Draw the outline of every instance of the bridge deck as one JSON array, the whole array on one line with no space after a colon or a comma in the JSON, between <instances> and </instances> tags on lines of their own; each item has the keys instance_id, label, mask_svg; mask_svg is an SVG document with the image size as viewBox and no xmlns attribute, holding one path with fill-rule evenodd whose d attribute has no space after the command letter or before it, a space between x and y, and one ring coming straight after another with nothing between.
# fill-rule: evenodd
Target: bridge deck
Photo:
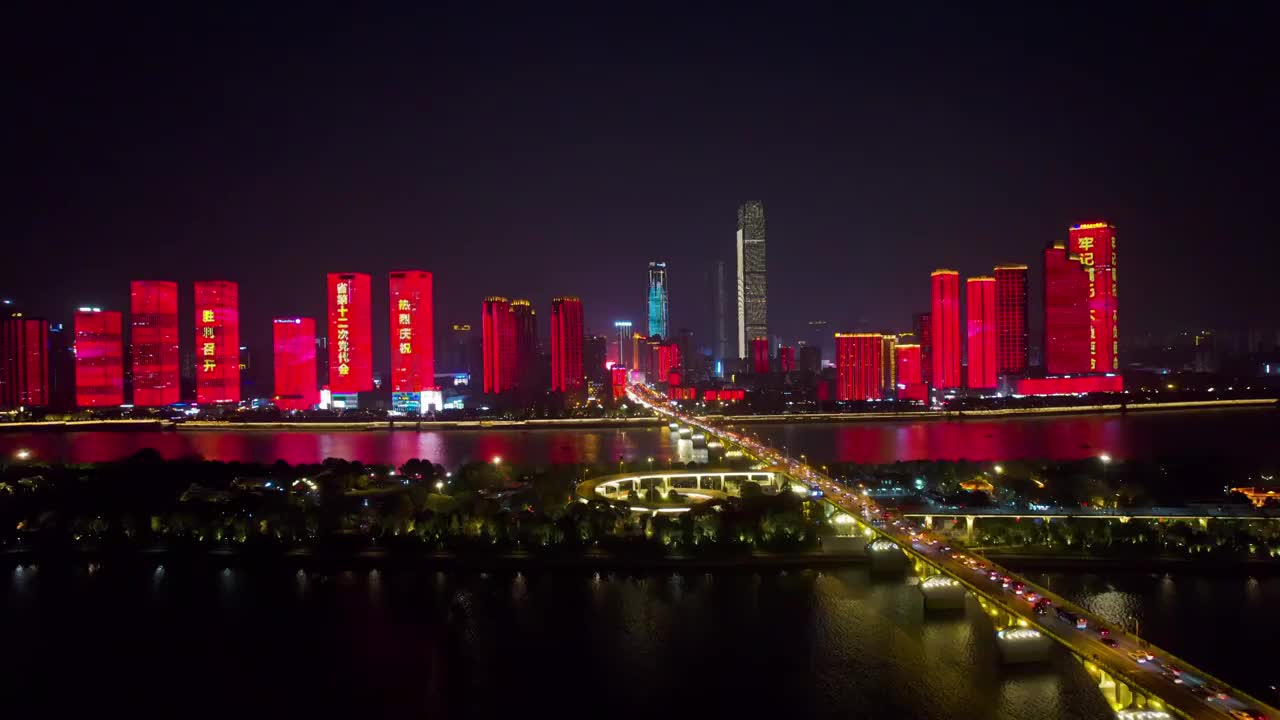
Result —
<instances>
[{"instance_id":1,"label":"bridge deck","mask_svg":"<svg viewBox=\"0 0 1280 720\"><path fill-rule=\"evenodd\" d=\"M672 408L666 398L642 386L631 386L628 394L637 402L674 419L696 427L747 450L758 461L787 468L791 476L824 490L826 500L854 519L863 528L899 547L908 557L958 581L983 602L1000 607L1023 625L1040 630L1087 663L1130 685L1146 696L1159 701L1166 710L1187 718L1222 718L1233 710L1251 709L1268 717L1280 717L1280 712L1204 671L1130 633L1117 630L1112 633L1118 644L1114 649L1102 644L1094 630L1080 631L1059 620L1055 614L1037 615L1031 605L1014 593L1004 591L1001 583L990 581L988 573L977 574L964 560L980 562L987 568L1024 584L1025 588L1051 600L1054 606L1086 618L1092 629L1109 623L1051 591L1029 582L1006 569L960 550L943 553L940 545L914 544L912 532L892 526L878 527L868 521L879 509L809 466L782 456L778 451L739 434L716 427L704 419L685 415ZM1201 698L1194 693L1191 686L1212 684L1228 696L1227 700ZM1182 670L1188 684L1176 684L1162 675L1161 669L1174 665ZM1136 663L1130 653L1149 652L1158 662ZM944 513L919 513L945 517ZM1035 517L1040 514L1028 513L1025 517Z\"/></svg>"}]
</instances>

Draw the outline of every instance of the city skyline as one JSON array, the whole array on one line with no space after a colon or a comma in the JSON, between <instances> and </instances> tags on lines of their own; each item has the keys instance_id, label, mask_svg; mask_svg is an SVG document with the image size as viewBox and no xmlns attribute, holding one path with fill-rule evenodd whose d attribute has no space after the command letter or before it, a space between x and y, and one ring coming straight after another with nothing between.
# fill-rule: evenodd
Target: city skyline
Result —
<instances>
[{"instance_id":1,"label":"city skyline","mask_svg":"<svg viewBox=\"0 0 1280 720\"><path fill-rule=\"evenodd\" d=\"M615 318L643 319L643 301L625 276L657 256L672 267L673 324L694 329L700 345L714 343L712 303L705 303L705 273L730 254L725 227L737 204L758 197L786 250L770 257L770 333L795 338L818 311L837 328L876 330L926 309L897 289L909 286L920 257L970 276L1001 261L1031 264L1031 286L1040 285L1037 254L1068 222L1102 216L1124 230L1127 292L1161 302L1127 310L1122 330L1274 325L1265 269L1275 264L1277 222L1265 199L1275 152L1252 90L1265 76L1246 54L1261 32L1245 11L1227 20L1232 44L1201 53L1177 40L1179 27L1209 43L1198 10L1165 9L1163 32L1146 32L1146 16L1129 8L1029 10L1042 42L1015 67L1003 53L1025 38L1020 18L941 8L936 23L903 17L891 10L840 12L827 22L786 11L751 10L730 20L694 13L688 30L644 23L612 30L608 49L581 26L493 27L456 8L423 27L421 15L341 24L361 62L336 82L312 32L209 31L229 9L171 10L172 33L120 11L93 27L34 22L18 41L49 62L17 66L16 92L30 101L16 117L19 222L10 234L13 266L36 270L6 276L2 290L38 315L69 319L77 306L126 307L120 278L162 278L182 283L223 277L241 284L241 303L271 316L325 317L313 279L337 267L380 275L409 266L435 272L438 323L475 322L475 298L495 291L545 304L562 291L586 298L586 327L604 333ZM1203 284L1206 277L1232 277L1238 291L1196 299L1173 289ZM1215 88L1214 102L1186 107L1186 89L1228 74L1241 82ZM256 323L243 337L254 348L270 346L270 323ZM577 259L605 252L610 270L580 274ZM667 43L668 64L643 63L655 38ZM978 27L992 42L970 48L956 28ZM541 67L536 84L511 81L511 69ZM148 51L124 55L105 39L115 35ZM287 21L282 9L270 9L258 18L266 26ZM1039 297L1033 293L1031 338L1038 344ZM478 46L457 28L496 33ZM843 281L849 268L875 267L854 284ZM258 72L262 63L290 69L279 79ZM542 112L550 97L562 110L554 124ZM1082 36L1071 28L1105 26L1109 32ZM116 97L112 113L83 114ZM648 107L682 108L649 119ZM386 363L386 343L376 340L377 362ZM746 95L758 112L740 112Z\"/></svg>"}]
</instances>

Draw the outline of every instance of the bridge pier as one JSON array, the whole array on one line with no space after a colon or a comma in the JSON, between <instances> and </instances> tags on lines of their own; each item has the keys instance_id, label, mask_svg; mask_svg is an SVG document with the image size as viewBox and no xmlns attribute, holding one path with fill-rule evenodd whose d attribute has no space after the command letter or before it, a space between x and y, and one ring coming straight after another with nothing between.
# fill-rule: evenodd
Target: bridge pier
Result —
<instances>
[{"instance_id":1,"label":"bridge pier","mask_svg":"<svg viewBox=\"0 0 1280 720\"><path fill-rule=\"evenodd\" d=\"M1053 641L1038 630L1024 627L1011 627L996 631L996 642L1003 664L1019 664L1035 662L1042 662L1048 659L1049 651Z\"/></svg>"},{"instance_id":2,"label":"bridge pier","mask_svg":"<svg viewBox=\"0 0 1280 720\"><path fill-rule=\"evenodd\" d=\"M926 612L931 611L943 611L964 610L965 604L966 590L960 583L949 577L940 574L923 577L917 586L922 595Z\"/></svg>"},{"instance_id":3,"label":"bridge pier","mask_svg":"<svg viewBox=\"0 0 1280 720\"><path fill-rule=\"evenodd\" d=\"M1128 709L1146 710L1167 712L1167 706L1157 698L1150 697L1129 683L1126 679L1105 670L1090 660L1077 656L1087 672L1095 681L1100 691L1113 710L1117 712Z\"/></svg>"},{"instance_id":4,"label":"bridge pier","mask_svg":"<svg viewBox=\"0 0 1280 720\"><path fill-rule=\"evenodd\" d=\"M877 540L867 545L867 551L870 561L872 574L886 576L901 576L907 566L907 557L895 543L887 540Z\"/></svg>"},{"instance_id":5,"label":"bridge pier","mask_svg":"<svg viewBox=\"0 0 1280 720\"><path fill-rule=\"evenodd\" d=\"M965 519L966 527L965 534L966 544L972 544L977 517L973 515L968 515Z\"/></svg>"}]
</instances>

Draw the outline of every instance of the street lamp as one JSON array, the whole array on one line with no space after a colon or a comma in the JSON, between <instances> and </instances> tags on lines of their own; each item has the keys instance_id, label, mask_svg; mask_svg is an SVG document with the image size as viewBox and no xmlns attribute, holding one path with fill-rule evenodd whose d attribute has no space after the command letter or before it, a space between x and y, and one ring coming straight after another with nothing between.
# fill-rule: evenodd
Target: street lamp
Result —
<instances>
[{"instance_id":1,"label":"street lamp","mask_svg":"<svg viewBox=\"0 0 1280 720\"><path fill-rule=\"evenodd\" d=\"M24 449L19 449L15 452L15 456L17 460L24 461L30 459L32 454L30 450L23 448Z\"/></svg>"},{"instance_id":2,"label":"street lamp","mask_svg":"<svg viewBox=\"0 0 1280 720\"><path fill-rule=\"evenodd\" d=\"M501 464L502 460L501 456L499 456L495 455L492 459L492 464L496 466L500 464Z\"/></svg>"},{"instance_id":3,"label":"street lamp","mask_svg":"<svg viewBox=\"0 0 1280 720\"><path fill-rule=\"evenodd\" d=\"M437 481L435 484L435 488L436 488L438 492L443 490L444 485L444 481Z\"/></svg>"},{"instance_id":4,"label":"street lamp","mask_svg":"<svg viewBox=\"0 0 1280 720\"><path fill-rule=\"evenodd\" d=\"M994 470L996 474L1002 474L1003 472L1003 467L1000 465L994 465Z\"/></svg>"},{"instance_id":5,"label":"street lamp","mask_svg":"<svg viewBox=\"0 0 1280 720\"><path fill-rule=\"evenodd\" d=\"M1110 463L1112 459L1110 455L1106 453L1102 453L1104 454L1099 455L1099 459L1104 465L1104 466Z\"/></svg>"}]
</instances>

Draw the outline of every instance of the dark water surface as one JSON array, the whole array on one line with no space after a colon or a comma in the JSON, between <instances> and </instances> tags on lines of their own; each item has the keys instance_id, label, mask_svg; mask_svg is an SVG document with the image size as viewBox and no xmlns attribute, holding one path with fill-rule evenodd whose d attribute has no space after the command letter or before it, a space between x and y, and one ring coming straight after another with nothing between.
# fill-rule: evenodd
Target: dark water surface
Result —
<instances>
[{"instance_id":1,"label":"dark water surface","mask_svg":"<svg viewBox=\"0 0 1280 720\"><path fill-rule=\"evenodd\" d=\"M1024 458L1076 459L1107 453L1119 459L1229 458L1261 465L1280 463L1280 412L1268 408L1185 412L1166 412L944 421L874 422L830 424L749 425L753 432L796 455L805 453L811 461L876 463L922 459L1010 460ZM450 466L469 460L486 461L498 456L510 462L541 464L559 462L609 463L654 457L656 462L696 459L688 442L675 442L665 426L645 429L423 431L192 431L0 433L0 453L8 455L20 448L28 448L41 458L77 462L109 461L152 447L168 458L196 455L224 461L310 463L333 457L381 463L400 463L415 456Z\"/></svg>"},{"instance_id":2,"label":"dark water surface","mask_svg":"<svg viewBox=\"0 0 1280 720\"><path fill-rule=\"evenodd\" d=\"M872 579L865 570L624 575L581 573L474 574L413 571L302 573L290 568L136 567L16 568L8 564L1 598L5 645L0 667L10 717L118 716L127 709L142 715L329 717L358 712L368 717L749 718L782 712L786 717L1033 718L1107 718L1110 712L1081 666L1056 647L1048 664L1035 669L1004 670L999 664L991 626L975 604L959 615L925 618L913 581Z\"/></svg>"}]
</instances>

